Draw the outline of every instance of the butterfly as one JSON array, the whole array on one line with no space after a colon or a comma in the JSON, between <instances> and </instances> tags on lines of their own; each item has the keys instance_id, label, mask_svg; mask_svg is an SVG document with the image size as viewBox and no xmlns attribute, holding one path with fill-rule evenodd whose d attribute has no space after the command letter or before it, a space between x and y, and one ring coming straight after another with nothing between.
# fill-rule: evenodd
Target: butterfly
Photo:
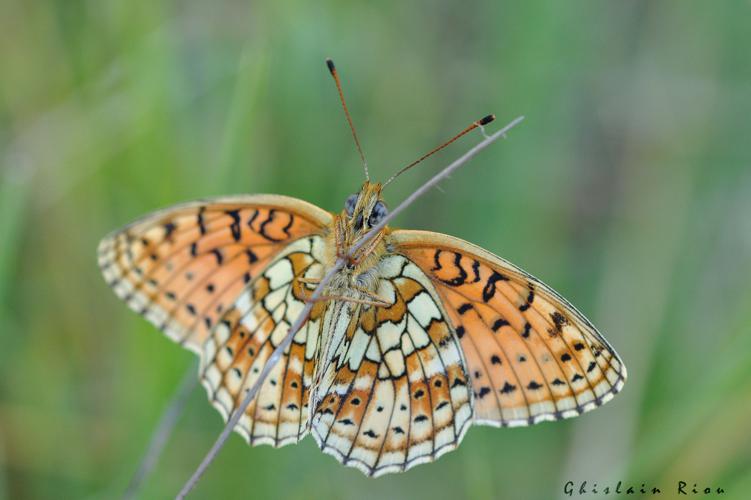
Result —
<instances>
[{"instance_id":1,"label":"butterfly","mask_svg":"<svg viewBox=\"0 0 751 500\"><path fill-rule=\"evenodd\" d=\"M505 260L461 239L433 232L393 229L386 226L357 250L324 289L307 318L234 428L252 445L266 444L278 447L297 442L310 433L324 452L372 477L404 470L434 460L457 447L471 424L512 427L574 417L604 404L624 387L626 366L609 343L578 310L546 284ZM336 67L328 60L367 178L358 192L348 197L340 213L332 213L304 201L280 195L245 195L202 200L178 205L147 215L103 239L98 248L99 265L108 284L123 301L172 339L200 356L200 378L211 402L226 421L258 379L274 349L281 344L326 271L389 213L381 193L385 184L416 163L410 164L382 185L369 180L367 165L343 96ZM423 158L493 119L487 116Z\"/></svg>"}]
</instances>

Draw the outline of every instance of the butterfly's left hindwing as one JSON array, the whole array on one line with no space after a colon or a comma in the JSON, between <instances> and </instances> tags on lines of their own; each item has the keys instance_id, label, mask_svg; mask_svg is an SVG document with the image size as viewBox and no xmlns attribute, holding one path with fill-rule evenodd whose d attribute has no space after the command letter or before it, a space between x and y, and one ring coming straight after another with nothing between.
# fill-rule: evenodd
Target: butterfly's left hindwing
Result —
<instances>
[{"instance_id":1,"label":"butterfly's left hindwing","mask_svg":"<svg viewBox=\"0 0 751 500\"><path fill-rule=\"evenodd\" d=\"M349 314L338 314L346 329L331 361L321 367L324 372L313 399L315 410L312 420L312 434L322 449L346 465L355 466L368 475L378 476L386 473L406 470L418 464L431 461L458 446L472 419L471 392L460 345L445 319L430 281L421 270L402 256L392 255L384 258L379 267L381 273L376 295L391 305L384 307L344 304L338 306L351 308ZM333 317L338 313L333 305L326 314Z\"/></svg>"},{"instance_id":2,"label":"butterfly's left hindwing","mask_svg":"<svg viewBox=\"0 0 751 500\"><path fill-rule=\"evenodd\" d=\"M227 420L243 399L247 390L256 383L272 352L284 340L292 324L303 310L306 298L309 294L298 278L320 278L322 273L323 237L309 236L288 245L250 284L224 313L204 345L201 370L201 379L212 403ZM235 430L245 437L251 445L266 444L281 446L299 441L308 431L309 402L314 372L316 347L321 333L322 317L327 305L321 301L313 309L308 319L295 335L291 344L263 382L257 396L246 409Z\"/></svg>"}]
</instances>

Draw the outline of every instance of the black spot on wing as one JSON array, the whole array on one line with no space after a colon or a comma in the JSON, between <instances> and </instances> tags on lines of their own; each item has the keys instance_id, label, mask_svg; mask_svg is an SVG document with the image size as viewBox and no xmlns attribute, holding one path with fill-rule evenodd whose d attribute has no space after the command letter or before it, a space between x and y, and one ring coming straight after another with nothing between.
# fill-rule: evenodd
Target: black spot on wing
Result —
<instances>
[{"instance_id":1,"label":"black spot on wing","mask_svg":"<svg viewBox=\"0 0 751 500\"><path fill-rule=\"evenodd\" d=\"M272 208L269 212L268 218L260 224L258 232L265 238L270 241L275 242L283 241L283 239L278 239L270 235L266 232L267 230L266 226L272 222L276 214L276 210Z\"/></svg>"},{"instance_id":2,"label":"black spot on wing","mask_svg":"<svg viewBox=\"0 0 751 500\"><path fill-rule=\"evenodd\" d=\"M502 318L498 318L493 324L491 328L494 332L497 332L501 327L509 325L508 321Z\"/></svg>"},{"instance_id":3,"label":"black spot on wing","mask_svg":"<svg viewBox=\"0 0 751 500\"><path fill-rule=\"evenodd\" d=\"M534 300L535 296L533 289L530 289L530 290L526 299L526 302L519 307L519 310L523 312L527 310L531 305Z\"/></svg>"},{"instance_id":4,"label":"black spot on wing","mask_svg":"<svg viewBox=\"0 0 751 500\"><path fill-rule=\"evenodd\" d=\"M441 250L436 250L434 254L434 267L430 270L433 271L437 271L443 268L442 267L442 266L439 259L440 258Z\"/></svg>"},{"instance_id":5,"label":"black spot on wing","mask_svg":"<svg viewBox=\"0 0 751 500\"><path fill-rule=\"evenodd\" d=\"M253 252L251 248L246 248L245 252L248 259L248 264L252 264L259 260L258 259L257 255Z\"/></svg>"},{"instance_id":6,"label":"black spot on wing","mask_svg":"<svg viewBox=\"0 0 751 500\"><path fill-rule=\"evenodd\" d=\"M206 228L204 218L205 206L201 206L197 215L197 223L199 227L201 235L205 235L207 231Z\"/></svg>"},{"instance_id":7,"label":"black spot on wing","mask_svg":"<svg viewBox=\"0 0 751 500\"><path fill-rule=\"evenodd\" d=\"M531 325L529 322L526 322L524 326L523 332L522 332L521 336L526 339L528 339L530 337Z\"/></svg>"},{"instance_id":8,"label":"black spot on wing","mask_svg":"<svg viewBox=\"0 0 751 500\"><path fill-rule=\"evenodd\" d=\"M463 303L457 310L460 315L466 314L465 313L468 311L472 309L472 305L469 303Z\"/></svg>"},{"instance_id":9,"label":"black spot on wing","mask_svg":"<svg viewBox=\"0 0 751 500\"><path fill-rule=\"evenodd\" d=\"M553 321L556 334L562 332L562 328L567 322L566 318L558 311L554 311L554 312L550 314L551 320Z\"/></svg>"},{"instance_id":10,"label":"black spot on wing","mask_svg":"<svg viewBox=\"0 0 751 500\"><path fill-rule=\"evenodd\" d=\"M480 271L479 267L480 265L478 261L474 260L472 265L472 269L474 276L474 277L473 283L479 282L481 278L480 277Z\"/></svg>"},{"instance_id":11,"label":"black spot on wing","mask_svg":"<svg viewBox=\"0 0 751 500\"><path fill-rule=\"evenodd\" d=\"M164 238L165 240L169 240L171 239L173 234L176 229L176 225L172 222L168 222L163 225L164 233Z\"/></svg>"},{"instance_id":12,"label":"black spot on wing","mask_svg":"<svg viewBox=\"0 0 751 500\"><path fill-rule=\"evenodd\" d=\"M240 224L240 219L239 210L227 210L226 213L228 215L233 219L232 223L230 224L230 228L231 234L234 240L235 241L239 241L241 237Z\"/></svg>"},{"instance_id":13,"label":"black spot on wing","mask_svg":"<svg viewBox=\"0 0 751 500\"><path fill-rule=\"evenodd\" d=\"M447 280L441 279L442 282L450 286L458 286L463 285L466 281L468 274L461 265L461 254L454 252L454 266L459 274L451 279Z\"/></svg>"},{"instance_id":14,"label":"black spot on wing","mask_svg":"<svg viewBox=\"0 0 751 500\"><path fill-rule=\"evenodd\" d=\"M505 394L509 394L515 391L516 390L516 386L507 382L505 382L503 387L499 390L500 393Z\"/></svg>"},{"instance_id":15,"label":"black spot on wing","mask_svg":"<svg viewBox=\"0 0 751 500\"><path fill-rule=\"evenodd\" d=\"M260 211L259 210L255 210L249 218L248 217L247 225L251 230L255 232L255 229L253 229L252 225L258 216Z\"/></svg>"},{"instance_id":16,"label":"black spot on wing","mask_svg":"<svg viewBox=\"0 0 751 500\"><path fill-rule=\"evenodd\" d=\"M452 388L459 386L466 386L466 381L463 380L457 377L455 377L451 385L451 389Z\"/></svg>"},{"instance_id":17,"label":"black spot on wing","mask_svg":"<svg viewBox=\"0 0 751 500\"><path fill-rule=\"evenodd\" d=\"M483 299L485 303L492 299L495 294L496 290L496 281L506 281L509 279L507 277L495 271L493 271L492 275L489 277L483 290Z\"/></svg>"},{"instance_id":18,"label":"black spot on wing","mask_svg":"<svg viewBox=\"0 0 751 500\"><path fill-rule=\"evenodd\" d=\"M289 232L294 222L294 215L290 213L287 215L289 216L289 220L287 224L282 228L282 231L289 237L291 236L290 232Z\"/></svg>"}]
</instances>

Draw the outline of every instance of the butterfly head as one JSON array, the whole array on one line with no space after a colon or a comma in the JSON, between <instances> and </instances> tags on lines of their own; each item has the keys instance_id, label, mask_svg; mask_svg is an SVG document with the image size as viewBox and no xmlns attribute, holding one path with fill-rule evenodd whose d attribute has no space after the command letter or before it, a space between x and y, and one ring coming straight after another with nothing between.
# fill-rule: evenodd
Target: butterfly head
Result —
<instances>
[{"instance_id":1,"label":"butterfly head","mask_svg":"<svg viewBox=\"0 0 751 500\"><path fill-rule=\"evenodd\" d=\"M346 222L348 241L354 241L358 239L379 223L388 214L388 210L381 196L382 185L379 183L371 183L366 181L359 192L351 195L346 199L342 213L342 217Z\"/></svg>"}]
</instances>

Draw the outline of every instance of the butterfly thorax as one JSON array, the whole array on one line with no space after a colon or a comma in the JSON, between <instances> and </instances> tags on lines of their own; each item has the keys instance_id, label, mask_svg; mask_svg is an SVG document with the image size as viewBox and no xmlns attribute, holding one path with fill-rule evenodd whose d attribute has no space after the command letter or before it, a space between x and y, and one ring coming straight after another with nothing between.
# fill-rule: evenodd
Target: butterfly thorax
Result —
<instances>
[{"instance_id":1,"label":"butterfly thorax","mask_svg":"<svg viewBox=\"0 0 751 500\"><path fill-rule=\"evenodd\" d=\"M343 345L342 338L354 332L348 332L346 326L352 324L350 320L358 308L367 308L389 305L377 294L380 274L379 267L382 259L387 252L387 240L389 229L385 228L363 244L350 256L351 250L388 212L381 198L381 185L366 182L358 193L349 196L341 213L335 215L327 239L324 271L334 266L337 259L344 257L347 263L333 278L322 294L322 298L326 303L331 324L324 325L317 355L319 367L328 366L337 356L336 347ZM318 372L315 377L317 381L323 374Z\"/></svg>"},{"instance_id":2,"label":"butterfly thorax","mask_svg":"<svg viewBox=\"0 0 751 500\"><path fill-rule=\"evenodd\" d=\"M337 259L342 257L346 258L346 265L334 278L324 294L333 298L354 298L360 300L374 299L375 289L378 282L378 265L386 251L386 238L390 230L386 227L356 249L353 255L350 255L353 246L357 245L366 234L386 216L387 210L381 198L381 185L366 182L359 192L348 197L340 214L335 214L326 247L325 270L333 267Z\"/></svg>"}]
</instances>

